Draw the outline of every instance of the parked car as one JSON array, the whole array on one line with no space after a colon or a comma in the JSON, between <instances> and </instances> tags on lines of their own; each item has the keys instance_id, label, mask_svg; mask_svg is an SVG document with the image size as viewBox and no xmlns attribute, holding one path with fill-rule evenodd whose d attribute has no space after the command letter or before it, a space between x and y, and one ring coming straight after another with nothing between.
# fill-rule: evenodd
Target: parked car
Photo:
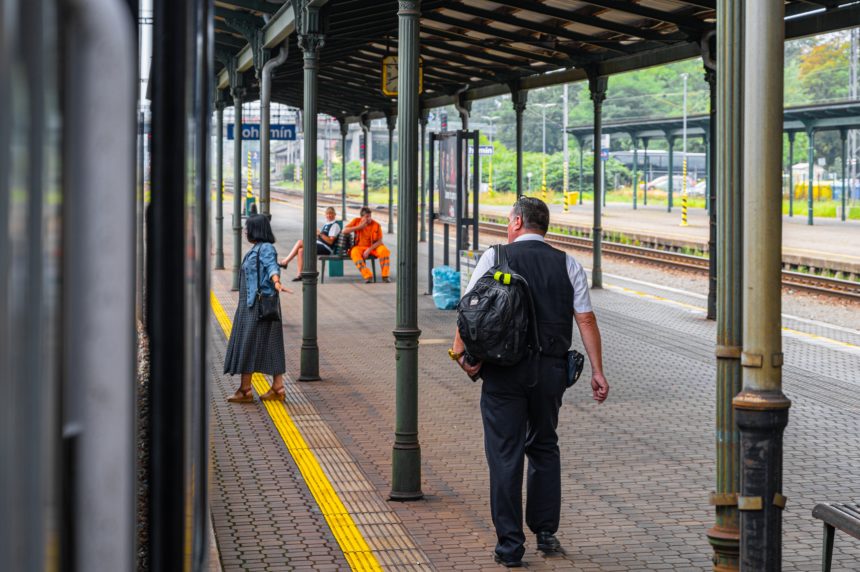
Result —
<instances>
[{"instance_id":1,"label":"parked car","mask_svg":"<svg viewBox=\"0 0 860 572\"><path fill-rule=\"evenodd\" d=\"M647 186L648 190L658 190L668 192L668 176L664 175L656 178L648 182ZM683 175L675 175L673 178L673 193L678 193L682 192L683 179ZM692 194L692 190L696 185L696 180L688 175L687 180L687 184L688 194ZM702 195L704 192L702 189Z\"/></svg>"}]
</instances>

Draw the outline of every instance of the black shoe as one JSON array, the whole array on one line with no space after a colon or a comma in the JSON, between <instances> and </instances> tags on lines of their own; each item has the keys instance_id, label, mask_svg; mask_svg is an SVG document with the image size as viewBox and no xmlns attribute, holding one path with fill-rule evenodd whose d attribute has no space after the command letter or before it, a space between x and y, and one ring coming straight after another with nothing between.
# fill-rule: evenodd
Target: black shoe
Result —
<instances>
[{"instance_id":1,"label":"black shoe","mask_svg":"<svg viewBox=\"0 0 860 572\"><path fill-rule=\"evenodd\" d=\"M507 568L522 567L523 564L521 559L515 559L509 560L502 558L499 554L494 552L494 561L499 564Z\"/></svg>"},{"instance_id":2,"label":"black shoe","mask_svg":"<svg viewBox=\"0 0 860 572\"><path fill-rule=\"evenodd\" d=\"M302 276L296 276L290 281L295 282L297 282L302 281Z\"/></svg>"},{"instance_id":3,"label":"black shoe","mask_svg":"<svg viewBox=\"0 0 860 572\"><path fill-rule=\"evenodd\" d=\"M364 280L365 284L369 284L373 283L373 279L372 278L368 278Z\"/></svg>"},{"instance_id":4,"label":"black shoe","mask_svg":"<svg viewBox=\"0 0 860 572\"><path fill-rule=\"evenodd\" d=\"M390 278L386 276L387 277L382 277L382 281L385 283L389 283L391 282Z\"/></svg>"},{"instance_id":5,"label":"black shoe","mask_svg":"<svg viewBox=\"0 0 860 572\"><path fill-rule=\"evenodd\" d=\"M545 553L553 553L561 550L561 545L558 539L552 533L546 532L539 532L537 535L537 549Z\"/></svg>"}]
</instances>

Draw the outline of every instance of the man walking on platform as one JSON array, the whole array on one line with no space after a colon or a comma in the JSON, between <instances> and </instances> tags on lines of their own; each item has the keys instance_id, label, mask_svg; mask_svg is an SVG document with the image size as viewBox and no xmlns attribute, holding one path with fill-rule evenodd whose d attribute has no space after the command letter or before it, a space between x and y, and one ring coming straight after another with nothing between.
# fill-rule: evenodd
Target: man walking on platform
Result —
<instances>
[{"instance_id":1,"label":"man walking on platform","mask_svg":"<svg viewBox=\"0 0 860 572\"><path fill-rule=\"evenodd\" d=\"M539 329L540 348L537 383L533 383L534 362L527 358L512 366L467 361L464 344L457 330L449 355L471 376L481 375L483 379L481 405L486 455L489 467L491 512L498 540L495 550L495 561L507 567L522 566L525 538L522 525L522 484L524 456L529 458L525 523L536 536L538 549L546 553L558 551L562 548L555 534L559 528L561 497L560 459L557 434L558 414L567 384L567 351L571 343L574 317L591 364L593 397L600 404L607 398L609 386L603 374L601 338L590 300L587 278L581 265L569 255L546 244L544 238L549 226L548 206L538 199L524 196L518 199L510 212L507 230L508 244L504 247L508 265L529 283ZM488 249L478 262L464 296L496 263L494 249Z\"/></svg>"},{"instance_id":2,"label":"man walking on platform","mask_svg":"<svg viewBox=\"0 0 860 572\"><path fill-rule=\"evenodd\" d=\"M345 233L355 233L355 245L350 251L350 257L356 265L366 283L372 282L372 272L367 267L366 261L370 256L374 256L379 260L383 282L390 282L390 251L382 244L382 232L379 223L372 219L372 212L369 207L365 206L360 209L360 217L353 219L343 231Z\"/></svg>"}]
</instances>

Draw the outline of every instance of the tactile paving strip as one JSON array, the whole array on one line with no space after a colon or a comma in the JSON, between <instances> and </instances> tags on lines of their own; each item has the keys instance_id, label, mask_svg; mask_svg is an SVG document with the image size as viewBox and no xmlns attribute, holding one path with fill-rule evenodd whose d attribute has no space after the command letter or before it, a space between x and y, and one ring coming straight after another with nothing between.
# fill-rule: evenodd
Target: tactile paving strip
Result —
<instances>
[{"instance_id":1,"label":"tactile paving strip","mask_svg":"<svg viewBox=\"0 0 860 572\"><path fill-rule=\"evenodd\" d=\"M289 450L352 570L371 571L400 566L407 566L411 569L432 570L428 558L415 545L402 523L390 509L345 450L329 427L295 385L289 383L285 402L265 402L264 405ZM212 309L226 336L229 337L231 323L214 291L211 295ZM270 384L263 375L253 374L252 383L259 395L269 390ZM352 515L358 513L376 516L376 521L365 520L359 525Z\"/></svg>"}]
</instances>

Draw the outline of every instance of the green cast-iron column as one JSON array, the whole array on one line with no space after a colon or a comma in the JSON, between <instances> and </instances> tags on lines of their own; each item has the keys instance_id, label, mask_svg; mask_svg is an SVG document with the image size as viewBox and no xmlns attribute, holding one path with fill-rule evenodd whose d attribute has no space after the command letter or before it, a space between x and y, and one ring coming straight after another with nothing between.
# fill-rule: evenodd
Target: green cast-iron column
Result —
<instances>
[{"instance_id":1,"label":"green cast-iron column","mask_svg":"<svg viewBox=\"0 0 860 572\"><path fill-rule=\"evenodd\" d=\"M429 109L421 109L419 113L420 133L420 174L419 178L420 190L420 219L419 242L426 242L426 228L425 224L426 214L426 204L427 182L425 160L426 151L425 147L426 143L426 128L428 121L429 113Z\"/></svg>"},{"instance_id":2,"label":"green cast-iron column","mask_svg":"<svg viewBox=\"0 0 860 572\"><path fill-rule=\"evenodd\" d=\"M303 289L303 309L302 340L299 381L312 381L319 380L319 351L317 337L317 269L315 248L309 247L315 244L317 223L317 104L319 60L319 52L324 43L324 36L320 32L320 15L318 7L306 6L299 23L298 43L304 57L303 113L304 149L304 200L303 243L310 246L303 249L303 269L301 274Z\"/></svg>"},{"instance_id":3,"label":"green cast-iron column","mask_svg":"<svg viewBox=\"0 0 860 572\"><path fill-rule=\"evenodd\" d=\"M369 191L368 187L369 175L369 156L371 149L371 139L372 135L370 127L370 121L365 114L360 120L360 125L362 130L363 136L361 144L361 156L363 173L364 173L362 180L363 206L369 206Z\"/></svg>"},{"instance_id":4,"label":"green cast-iron column","mask_svg":"<svg viewBox=\"0 0 860 572\"><path fill-rule=\"evenodd\" d=\"M420 334L417 324L417 218L418 196L418 113L419 102L418 84L420 0L400 1L399 5L398 58L398 111L397 115L399 142L398 154L399 166L398 204L400 216L398 227L396 296L397 304L397 323L394 331L396 358L396 423L392 457L392 482L390 499L400 501L415 500L423 497L421 486L421 457L418 436L418 342Z\"/></svg>"},{"instance_id":5,"label":"green cast-iron column","mask_svg":"<svg viewBox=\"0 0 860 572\"><path fill-rule=\"evenodd\" d=\"M594 207L592 240L593 244L592 288L602 288L601 248L602 238L601 213L602 215L601 196L602 183L601 148L602 124L602 104L606 97L607 83L607 77L590 73L588 78L590 94L593 104L593 187L594 191L593 198Z\"/></svg>"},{"instance_id":6,"label":"green cast-iron column","mask_svg":"<svg viewBox=\"0 0 860 572\"><path fill-rule=\"evenodd\" d=\"M397 116L391 113L386 115L386 121L388 132L388 234L393 234L393 222L394 218L393 201L393 135L397 120Z\"/></svg>"},{"instance_id":7,"label":"green cast-iron column","mask_svg":"<svg viewBox=\"0 0 860 572\"><path fill-rule=\"evenodd\" d=\"M757 0L744 2L744 81L746 88L744 127L744 214L743 313L742 392L734 398L735 417L740 433L741 474L738 507L740 514L740 570L775 572L781 571L782 514L786 501L782 487L783 432L788 421L790 402L782 392L781 300L782 184L781 178L783 111L784 0Z\"/></svg>"},{"instance_id":8,"label":"green cast-iron column","mask_svg":"<svg viewBox=\"0 0 860 572\"><path fill-rule=\"evenodd\" d=\"M718 248L717 232L718 214L716 205L717 197L716 170L717 118L717 110L716 91L717 83L716 70L706 68L705 77L709 87L709 125L705 133L704 143L706 150L706 164L707 198L709 225L708 249L709 255L709 277L706 319L716 320L717 310L717 270Z\"/></svg>"},{"instance_id":9,"label":"green cast-iron column","mask_svg":"<svg viewBox=\"0 0 860 572\"><path fill-rule=\"evenodd\" d=\"M520 90L518 86L512 89L512 104L515 112L516 124L516 194L518 198L523 195L523 114L526 108L527 94L526 90Z\"/></svg>"},{"instance_id":10,"label":"green cast-iron column","mask_svg":"<svg viewBox=\"0 0 860 572\"><path fill-rule=\"evenodd\" d=\"M789 149L789 163L788 167L789 173L789 217L793 217L794 188L793 179L793 168L794 144L796 132L792 131L788 131Z\"/></svg>"},{"instance_id":11,"label":"green cast-iron column","mask_svg":"<svg viewBox=\"0 0 860 572\"><path fill-rule=\"evenodd\" d=\"M813 225L814 219L813 213L814 183L814 144L815 132L814 128L807 128L808 142L808 171L809 177L807 202L808 212L807 225Z\"/></svg>"},{"instance_id":12,"label":"green cast-iron column","mask_svg":"<svg viewBox=\"0 0 860 572\"><path fill-rule=\"evenodd\" d=\"M216 101L217 119L216 133L217 131L216 148L217 161L216 166L216 191L215 220L215 252L214 269L224 269L223 234L223 171L224 167L223 124L223 113L226 103L221 97L220 91Z\"/></svg>"},{"instance_id":13,"label":"green cast-iron column","mask_svg":"<svg viewBox=\"0 0 860 572\"><path fill-rule=\"evenodd\" d=\"M347 162L346 155L346 140L348 132L348 126L344 118L342 118L338 120L339 122L340 132L342 140L341 150L342 152L342 171L341 175L342 179L342 206L341 217L344 227L347 223L346 190L347 181L346 178L346 166Z\"/></svg>"},{"instance_id":14,"label":"green cast-iron column","mask_svg":"<svg viewBox=\"0 0 860 572\"><path fill-rule=\"evenodd\" d=\"M846 166L847 158L846 152L847 144L847 129L840 129L841 149L841 178L842 182L841 201L842 205L841 218L843 222L846 220L847 196Z\"/></svg>"},{"instance_id":15,"label":"green cast-iron column","mask_svg":"<svg viewBox=\"0 0 860 572\"><path fill-rule=\"evenodd\" d=\"M632 136L633 146L633 176L632 180L633 184L633 209L637 210L638 190L638 139L635 134Z\"/></svg>"},{"instance_id":16,"label":"green cast-iron column","mask_svg":"<svg viewBox=\"0 0 860 572\"><path fill-rule=\"evenodd\" d=\"M743 152L743 120L744 98L743 71L743 0L718 0L717 28L716 120L712 127L712 139L716 178L715 190L717 218L717 311L716 315L717 343L715 353L717 358L715 443L716 457L716 485L709 502L715 507L715 523L706 533L713 550L714 572L738 571L739 538L737 500L739 481L738 431L735 422L732 400L741 390L742 306L742 246Z\"/></svg>"},{"instance_id":17,"label":"green cast-iron column","mask_svg":"<svg viewBox=\"0 0 860 572\"><path fill-rule=\"evenodd\" d=\"M667 212L671 213L673 206L674 159L674 148L675 136L669 135L667 136L668 154L668 172L667 187L668 191Z\"/></svg>"},{"instance_id":18,"label":"green cast-iron column","mask_svg":"<svg viewBox=\"0 0 860 572\"><path fill-rule=\"evenodd\" d=\"M233 194L233 259L232 290L238 291L240 286L240 268L242 257L242 246L241 239L242 223L241 219L242 207L242 134L242 101L246 91L244 88L238 87L232 90L234 101L234 171Z\"/></svg>"}]
</instances>

